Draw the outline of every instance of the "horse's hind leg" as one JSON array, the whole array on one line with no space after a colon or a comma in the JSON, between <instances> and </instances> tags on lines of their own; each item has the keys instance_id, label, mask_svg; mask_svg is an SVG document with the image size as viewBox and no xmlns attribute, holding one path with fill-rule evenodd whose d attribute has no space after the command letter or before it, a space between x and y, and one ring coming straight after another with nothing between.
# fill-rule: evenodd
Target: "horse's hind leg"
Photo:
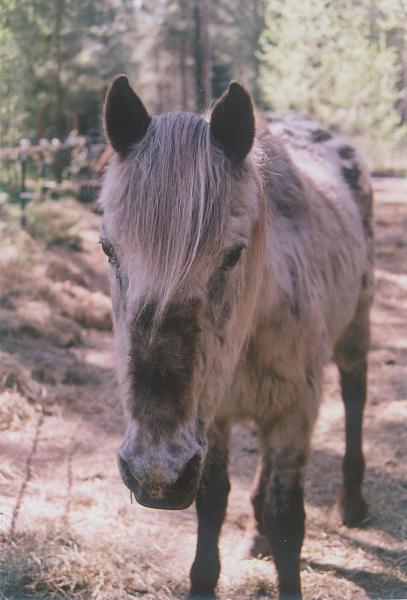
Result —
<instances>
[{"instance_id":1,"label":"horse's hind leg","mask_svg":"<svg viewBox=\"0 0 407 600\"><path fill-rule=\"evenodd\" d=\"M362 494L362 484L364 475L365 465L362 447L362 428L363 414L366 397L366 383L367 367L365 363L352 371L340 370L340 375L342 395L345 407L346 439L346 449L343 464L343 482L339 500L343 523L349 526L356 526L368 517L368 508Z\"/></svg>"},{"instance_id":2,"label":"horse's hind leg","mask_svg":"<svg viewBox=\"0 0 407 600\"><path fill-rule=\"evenodd\" d=\"M256 557L260 555L268 557L271 553L269 542L265 534L264 525L264 514L265 498L270 475L270 461L267 455L261 456L257 466L256 473L253 484L253 489L251 495L251 501L253 509L254 517L250 520L246 530L245 537L240 547L240 554L242 558Z\"/></svg>"},{"instance_id":3,"label":"horse's hind leg","mask_svg":"<svg viewBox=\"0 0 407 600\"><path fill-rule=\"evenodd\" d=\"M196 498L196 507L198 519L198 535L195 559L191 569L190 576L191 582L190 599L204 599L215 598L215 590L220 572L220 563L218 547L219 536L226 511L228 495L230 487L227 469L229 425L217 423L208 434L209 449L201 485Z\"/></svg>"},{"instance_id":4,"label":"horse's hind leg","mask_svg":"<svg viewBox=\"0 0 407 600\"><path fill-rule=\"evenodd\" d=\"M343 463L343 482L339 498L340 507L343 523L349 526L356 526L366 520L368 513L368 508L362 493L362 487L365 465L362 447L362 433L363 415L367 391L367 356L369 344L369 313L370 303L366 301L360 301L355 317L337 345L335 352L335 359L339 369L342 396L345 409L346 448Z\"/></svg>"}]
</instances>

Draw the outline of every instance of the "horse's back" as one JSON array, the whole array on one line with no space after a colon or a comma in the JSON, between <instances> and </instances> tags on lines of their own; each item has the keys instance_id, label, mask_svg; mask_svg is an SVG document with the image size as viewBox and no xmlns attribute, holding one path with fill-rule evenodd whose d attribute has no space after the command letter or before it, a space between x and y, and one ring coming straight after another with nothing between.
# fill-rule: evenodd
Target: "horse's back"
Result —
<instances>
[{"instance_id":1,"label":"horse's back","mask_svg":"<svg viewBox=\"0 0 407 600\"><path fill-rule=\"evenodd\" d=\"M369 170L364 157L355 146L341 135L322 127L318 123L300 118L295 115L279 116L271 114L267 121L267 129L277 141L282 145L292 161L294 166L302 175L325 195L336 195L341 203L346 203L348 197L357 205L362 221L365 236L368 241L373 237L372 226L372 188Z\"/></svg>"},{"instance_id":2,"label":"horse's back","mask_svg":"<svg viewBox=\"0 0 407 600\"><path fill-rule=\"evenodd\" d=\"M312 122L291 116L271 118L259 137L264 153L263 175L270 216L269 250L270 264L280 252L279 273L281 288L285 290L293 307L297 324L305 332L310 327L314 332L317 323L322 323L327 333L328 346L334 345L354 315L361 294L366 296L366 306L371 302L373 286L372 190L368 169L362 156L357 149L341 136L331 132ZM277 276L275 271L269 282Z\"/></svg>"}]
</instances>

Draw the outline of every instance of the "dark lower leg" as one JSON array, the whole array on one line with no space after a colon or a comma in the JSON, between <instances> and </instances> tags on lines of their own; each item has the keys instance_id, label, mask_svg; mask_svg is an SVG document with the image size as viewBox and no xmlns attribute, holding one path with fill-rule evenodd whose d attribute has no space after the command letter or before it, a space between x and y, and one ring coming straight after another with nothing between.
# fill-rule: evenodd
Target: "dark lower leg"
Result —
<instances>
[{"instance_id":1,"label":"dark lower leg","mask_svg":"<svg viewBox=\"0 0 407 600\"><path fill-rule=\"evenodd\" d=\"M227 434L217 431L215 439L211 442L201 485L196 500L196 505L198 520L198 538L195 559L190 572L191 586L190 598L214 597L214 592L220 572L220 563L218 545L219 537L227 506L227 500L230 488L227 470Z\"/></svg>"},{"instance_id":2,"label":"dark lower leg","mask_svg":"<svg viewBox=\"0 0 407 600\"><path fill-rule=\"evenodd\" d=\"M265 506L264 519L272 553L278 575L280 596L281 599L301 598L300 569L300 554L304 536L305 526L305 514L303 500L303 490L300 474L292 471L276 470L271 475Z\"/></svg>"},{"instance_id":3,"label":"dark lower leg","mask_svg":"<svg viewBox=\"0 0 407 600\"><path fill-rule=\"evenodd\" d=\"M366 398L366 363L360 368L352 373L340 370L341 388L345 409L346 449L343 464L343 485L340 499L344 523L348 525L356 525L367 516L367 506L362 495L362 485L365 466L362 448L362 428L363 414Z\"/></svg>"},{"instance_id":4,"label":"dark lower leg","mask_svg":"<svg viewBox=\"0 0 407 600\"><path fill-rule=\"evenodd\" d=\"M254 517L249 520L246 529L245 535L240 546L240 556L243 558L255 558L259 556L270 556L271 552L269 542L265 533L264 522L264 514L265 498L270 475L270 469L267 458L262 457L259 462L257 468L251 496L251 502L253 507Z\"/></svg>"}]
</instances>

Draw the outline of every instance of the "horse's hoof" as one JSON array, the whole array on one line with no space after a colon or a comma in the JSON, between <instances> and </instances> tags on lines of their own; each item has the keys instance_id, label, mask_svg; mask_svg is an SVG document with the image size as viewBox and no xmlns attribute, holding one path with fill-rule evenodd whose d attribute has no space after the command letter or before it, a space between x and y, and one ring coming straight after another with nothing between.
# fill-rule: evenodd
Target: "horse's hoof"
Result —
<instances>
[{"instance_id":1,"label":"horse's hoof","mask_svg":"<svg viewBox=\"0 0 407 600\"><path fill-rule=\"evenodd\" d=\"M368 506L362 496L356 500L341 500L340 505L340 510L342 521L342 523L348 527L361 527L367 524L371 519L369 513Z\"/></svg>"},{"instance_id":2,"label":"horse's hoof","mask_svg":"<svg viewBox=\"0 0 407 600\"><path fill-rule=\"evenodd\" d=\"M217 597L215 593L202 593L190 592L189 597L188 595L188 600L217 600Z\"/></svg>"}]
</instances>

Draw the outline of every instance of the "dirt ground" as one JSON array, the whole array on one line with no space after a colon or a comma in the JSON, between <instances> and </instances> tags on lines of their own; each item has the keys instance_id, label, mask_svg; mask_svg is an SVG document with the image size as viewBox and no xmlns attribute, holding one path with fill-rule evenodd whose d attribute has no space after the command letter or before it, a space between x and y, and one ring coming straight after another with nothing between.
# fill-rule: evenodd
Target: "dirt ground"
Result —
<instances>
[{"instance_id":1,"label":"dirt ground","mask_svg":"<svg viewBox=\"0 0 407 600\"><path fill-rule=\"evenodd\" d=\"M34 599L112 600L185 598L188 588L188 571L193 558L196 526L193 508L181 512L155 511L130 503L129 495L119 479L114 456L124 428L114 386L111 326L105 260L98 246L98 217L69 198L44 207L48 222L45 233L31 224L32 237L21 232L3 205L2 220L8 224L1 232L5 239L0 262L0 600ZM377 293L373 313L373 337L370 357L369 396L365 424L365 448L367 463L365 490L372 518L364 529L349 529L341 525L334 508L343 451L343 414L335 367L327 367L325 397L315 434L306 487L307 532L302 557L302 577L305 599L324 599L407 598L407 328L407 180L376 179ZM231 462L232 491L221 541L222 569L218 597L223 600L275 597L275 571L268 559L240 560L239 547L250 512L249 493L257 455L255 432L248 425L234 428Z\"/></svg>"}]
</instances>

